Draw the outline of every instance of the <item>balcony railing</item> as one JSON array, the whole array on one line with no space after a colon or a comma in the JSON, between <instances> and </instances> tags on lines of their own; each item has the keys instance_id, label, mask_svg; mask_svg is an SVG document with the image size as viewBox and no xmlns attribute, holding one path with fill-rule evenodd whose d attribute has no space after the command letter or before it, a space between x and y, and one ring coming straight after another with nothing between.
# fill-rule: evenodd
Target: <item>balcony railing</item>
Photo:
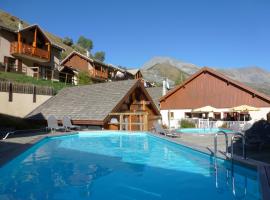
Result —
<instances>
[{"instance_id":1,"label":"balcony railing","mask_svg":"<svg viewBox=\"0 0 270 200\"><path fill-rule=\"evenodd\" d=\"M24 43L20 43L20 50L19 47L19 43L17 42L11 42L10 49L10 53L13 54L23 54L39 58L49 60L49 52L45 50L38 48L32 46Z\"/></svg>"},{"instance_id":2,"label":"balcony railing","mask_svg":"<svg viewBox=\"0 0 270 200\"><path fill-rule=\"evenodd\" d=\"M98 70L95 69L93 72L93 77L98 78L104 79L108 79L108 73Z\"/></svg>"}]
</instances>

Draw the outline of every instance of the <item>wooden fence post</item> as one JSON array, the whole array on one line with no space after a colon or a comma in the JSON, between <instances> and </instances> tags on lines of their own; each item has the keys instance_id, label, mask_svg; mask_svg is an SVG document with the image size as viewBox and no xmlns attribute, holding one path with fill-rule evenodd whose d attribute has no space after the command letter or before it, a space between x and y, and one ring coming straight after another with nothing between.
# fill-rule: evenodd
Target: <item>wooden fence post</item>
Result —
<instances>
[{"instance_id":1,"label":"wooden fence post","mask_svg":"<svg viewBox=\"0 0 270 200\"><path fill-rule=\"evenodd\" d=\"M13 85L10 81L9 86L9 102L12 102L13 100Z\"/></svg>"},{"instance_id":2,"label":"wooden fence post","mask_svg":"<svg viewBox=\"0 0 270 200\"><path fill-rule=\"evenodd\" d=\"M37 91L36 87L37 86L33 86L33 103L36 103L36 96L37 92L36 89Z\"/></svg>"}]
</instances>

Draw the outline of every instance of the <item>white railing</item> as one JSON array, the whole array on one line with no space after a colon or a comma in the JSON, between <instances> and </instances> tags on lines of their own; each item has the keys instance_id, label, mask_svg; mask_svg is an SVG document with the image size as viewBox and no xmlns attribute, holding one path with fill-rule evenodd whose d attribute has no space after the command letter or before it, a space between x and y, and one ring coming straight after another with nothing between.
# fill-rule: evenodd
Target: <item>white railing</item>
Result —
<instances>
[{"instance_id":1,"label":"white railing","mask_svg":"<svg viewBox=\"0 0 270 200\"><path fill-rule=\"evenodd\" d=\"M242 128L246 123L250 123L246 121L220 121L222 120L216 121L211 121L207 119L197 119L199 120L195 120L197 121L196 126L199 128L217 128L222 126L226 127L230 129L234 129L236 127Z\"/></svg>"}]
</instances>

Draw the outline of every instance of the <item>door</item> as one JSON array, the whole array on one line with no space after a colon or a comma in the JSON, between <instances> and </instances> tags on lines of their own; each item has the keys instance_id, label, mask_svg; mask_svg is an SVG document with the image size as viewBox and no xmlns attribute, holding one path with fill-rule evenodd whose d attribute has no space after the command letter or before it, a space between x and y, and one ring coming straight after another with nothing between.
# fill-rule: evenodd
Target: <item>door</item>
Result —
<instances>
[{"instance_id":1,"label":"door","mask_svg":"<svg viewBox=\"0 0 270 200\"><path fill-rule=\"evenodd\" d=\"M22 69L22 60L19 59L18 62L18 66L17 71L21 73L23 72Z\"/></svg>"}]
</instances>

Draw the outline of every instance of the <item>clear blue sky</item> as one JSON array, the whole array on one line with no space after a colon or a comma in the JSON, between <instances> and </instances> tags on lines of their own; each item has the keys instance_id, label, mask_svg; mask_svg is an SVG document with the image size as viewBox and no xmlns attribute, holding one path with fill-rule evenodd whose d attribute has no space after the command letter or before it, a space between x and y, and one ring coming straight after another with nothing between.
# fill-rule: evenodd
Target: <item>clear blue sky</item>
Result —
<instances>
[{"instance_id":1,"label":"clear blue sky","mask_svg":"<svg viewBox=\"0 0 270 200\"><path fill-rule=\"evenodd\" d=\"M270 0L174 0L94 0L84 0L68 1L48 0L44 1L32 0L19 0L15 1L1 0L0 8L31 23L37 23L44 29L62 37L67 36L72 37L75 42L81 34L94 40L94 51L104 50L106 54L106 62L126 66L138 67L154 56L168 56L196 64L200 66L227 67L238 67L255 65L263 67L270 72Z\"/></svg>"}]
</instances>

